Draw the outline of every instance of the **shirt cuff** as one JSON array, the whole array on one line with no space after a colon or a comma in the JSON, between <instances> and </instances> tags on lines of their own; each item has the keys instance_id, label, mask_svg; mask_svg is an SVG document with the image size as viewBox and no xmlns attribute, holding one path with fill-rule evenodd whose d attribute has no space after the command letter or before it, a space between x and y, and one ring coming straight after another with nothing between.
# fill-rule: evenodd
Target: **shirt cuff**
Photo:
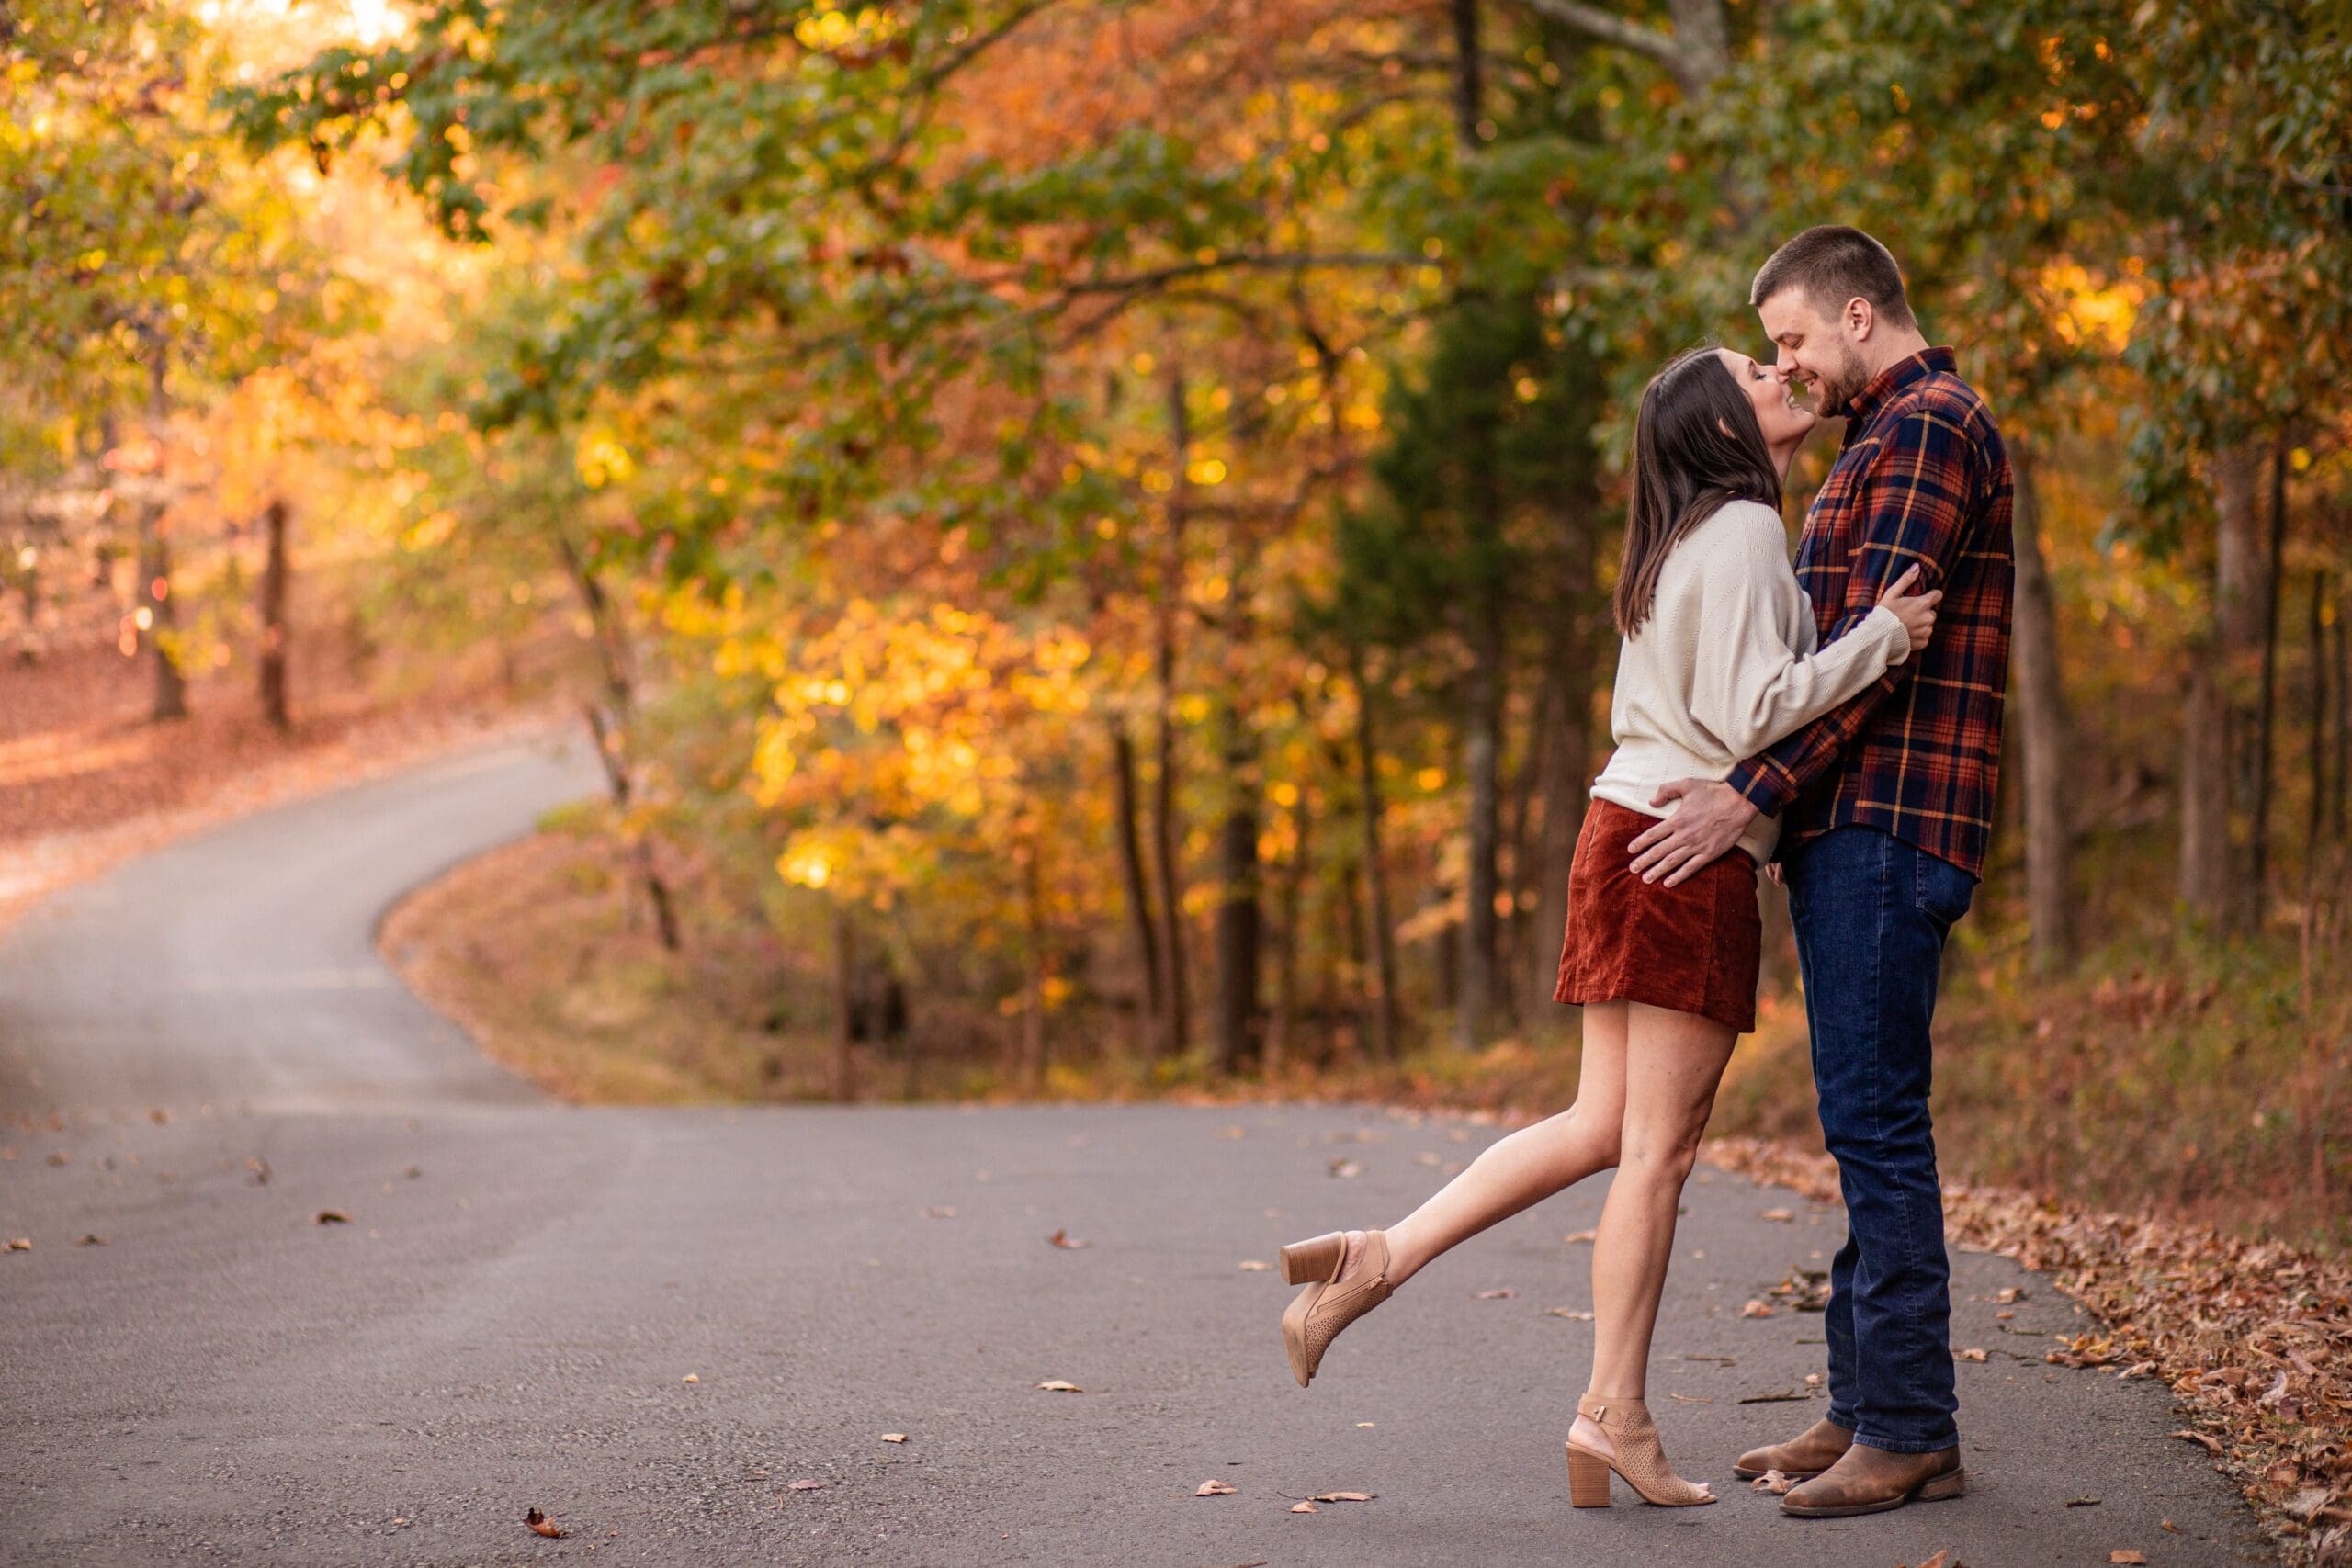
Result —
<instances>
[{"instance_id":1,"label":"shirt cuff","mask_svg":"<svg viewBox=\"0 0 2352 1568\"><path fill-rule=\"evenodd\" d=\"M1767 818L1776 818L1781 810L1795 797L1796 793L1776 771L1750 760L1738 763L1724 781Z\"/></svg>"}]
</instances>

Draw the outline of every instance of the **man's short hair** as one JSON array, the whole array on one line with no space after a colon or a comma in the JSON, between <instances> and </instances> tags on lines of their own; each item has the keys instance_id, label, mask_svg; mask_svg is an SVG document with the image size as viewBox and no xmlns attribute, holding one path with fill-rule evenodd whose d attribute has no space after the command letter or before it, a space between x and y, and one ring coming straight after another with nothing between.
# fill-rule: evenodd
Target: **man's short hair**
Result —
<instances>
[{"instance_id":1,"label":"man's short hair","mask_svg":"<svg viewBox=\"0 0 2352 1568\"><path fill-rule=\"evenodd\" d=\"M1751 288L1750 306L1758 309L1774 296L1796 288L1826 317L1835 318L1852 298L1867 299L1878 318L1897 328L1916 328L1916 320L1908 304L1901 272L1890 252L1871 235L1849 226L1822 225L1805 231L1779 247L1757 273Z\"/></svg>"}]
</instances>

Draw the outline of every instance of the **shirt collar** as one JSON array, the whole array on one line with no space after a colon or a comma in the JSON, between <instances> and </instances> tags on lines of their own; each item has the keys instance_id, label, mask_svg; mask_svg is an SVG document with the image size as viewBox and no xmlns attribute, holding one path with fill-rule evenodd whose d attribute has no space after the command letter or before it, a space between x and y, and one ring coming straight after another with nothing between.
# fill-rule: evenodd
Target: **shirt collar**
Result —
<instances>
[{"instance_id":1,"label":"shirt collar","mask_svg":"<svg viewBox=\"0 0 2352 1568\"><path fill-rule=\"evenodd\" d=\"M1955 353L1949 345L1932 346L1887 367L1849 399L1844 412L1853 429L1860 427L1898 389L1932 372L1956 373Z\"/></svg>"}]
</instances>

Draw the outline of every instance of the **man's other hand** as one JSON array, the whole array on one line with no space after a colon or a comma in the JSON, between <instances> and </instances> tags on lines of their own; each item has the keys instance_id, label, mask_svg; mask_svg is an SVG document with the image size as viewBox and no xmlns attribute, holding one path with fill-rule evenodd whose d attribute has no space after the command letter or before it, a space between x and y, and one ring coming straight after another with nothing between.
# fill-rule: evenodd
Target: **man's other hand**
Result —
<instances>
[{"instance_id":1,"label":"man's other hand","mask_svg":"<svg viewBox=\"0 0 2352 1568\"><path fill-rule=\"evenodd\" d=\"M1653 806L1675 805L1675 812L1632 840L1633 870L1647 882L1677 886L1733 847L1758 814L1755 806L1724 782L1686 778L1663 785L1653 798Z\"/></svg>"}]
</instances>

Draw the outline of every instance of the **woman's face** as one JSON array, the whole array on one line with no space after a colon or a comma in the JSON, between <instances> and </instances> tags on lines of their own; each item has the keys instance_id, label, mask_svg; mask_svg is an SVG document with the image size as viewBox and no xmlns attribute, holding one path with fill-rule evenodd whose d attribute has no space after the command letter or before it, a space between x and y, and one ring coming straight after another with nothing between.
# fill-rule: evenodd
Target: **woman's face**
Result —
<instances>
[{"instance_id":1,"label":"woman's face","mask_svg":"<svg viewBox=\"0 0 2352 1568\"><path fill-rule=\"evenodd\" d=\"M1750 401L1766 446L1776 453L1793 449L1817 423L1817 416L1810 410L1793 402L1788 376L1777 367L1759 364L1749 356L1728 348L1716 350L1722 362Z\"/></svg>"}]
</instances>

